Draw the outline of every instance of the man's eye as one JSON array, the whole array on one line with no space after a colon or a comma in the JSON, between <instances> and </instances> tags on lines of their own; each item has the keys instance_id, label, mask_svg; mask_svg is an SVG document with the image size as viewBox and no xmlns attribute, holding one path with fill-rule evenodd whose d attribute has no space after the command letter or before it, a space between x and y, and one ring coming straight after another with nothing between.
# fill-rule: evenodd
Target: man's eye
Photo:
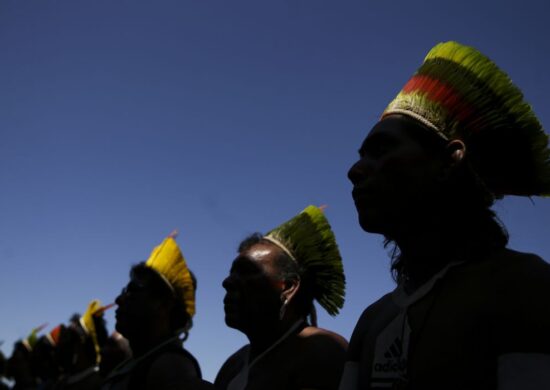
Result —
<instances>
[{"instance_id":1,"label":"man's eye","mask_svg":"<svg viewBox=\"0 0 550 390\"><path fill-rule=\"evenodd\" d=\"M390 151L390 147L387 145L382 145L384 144L380 145L375 149L375 153L379 156L382 156Z\"/></svg>"},{"instance_id":2,"label":"man's eye","mask_svg":"<svg viewBox=\"0 0 550 390\"><path fill-rule=\"evenodd\" d=\"M231 274L235 275L246 276L257 274L259 272L257 268L256 267L246 266L239 266L231 270Z\"/></svg>"},{"instance_id":3,"label":"man's eye","mask_svg":"<svg viewBox=\"0 0 550 390\"><path fill-rule=\"evenodd\" d=\"M372 156L373 157L381 157L389 153L394 149L395 145L394 143L388 140L384 140L384 141L377 142L372 144L368 146L368 154Z\"/></svg>"},{"instance_id":4,"label":"man's eye","mask_svg":"<svg viewBox=\"0 0 550 390\"><path fill-rule=\"evenodd\" d=\"M123 287L122 293L125 294L137 293L145 290L145 286L140 284L134 283L133 282L129 284L124 288Z\"/></svg>"}]
</instances>

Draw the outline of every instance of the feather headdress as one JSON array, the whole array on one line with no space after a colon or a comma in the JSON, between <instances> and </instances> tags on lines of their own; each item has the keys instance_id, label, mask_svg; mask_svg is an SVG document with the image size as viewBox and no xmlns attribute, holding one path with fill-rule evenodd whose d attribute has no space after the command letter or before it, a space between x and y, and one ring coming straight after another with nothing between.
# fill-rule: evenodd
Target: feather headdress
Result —
<instances>
[{"instance_id":1,"label":"feather headdress","mask_svg":"<svg viewBox=\"0 0 550 390\"><path fill-rule=\"evenodd\" d=\"M529 104L525 102L522 92L514 85L508 76L484 55L475 49L455 42L437 44L427 55L421 66L383 113L382 118L392 114L404 114L419 121L447 140L460 138L466 145L472 164L489 189L497 196L510 195L550 195L550 151L548 147L548 137Z\"/></svg>"},{"instance_id":2,"label":"feather headdress","mask_svg":"<svg viewBox=\"0 0 550 390\"><path fill-rule=\"evenodd\" d=\"M177 233L173 233L168 237L158 246L154 249L145 264L157 272L174 293L179 292L180 296L177 297L185 303L186 311L192 319L195 313L195 288L192 276L180 249L174 238Z\"/></svg>"},{"instance_id":3,"label":"feather headdress","mask_svg":"<svg viewBox=\"0 0 550 390\"><path fill-rule=\"evenodd\" d=\"M272 242L283 249L291 258L300 264L312 278L314 291L314 297L323 308L332 316L336 315L343 306L345 293L345 278L341 256L336 241L334 234L322 210L314 206L308 206L299 214L268 233L264 238Z\"/></svg>"},{"instance_id":4,"label":"feather headdress","mask_svg":"<svg viewBox=\"0 0 550 390\"><path fill-rule=\"evenodd\" d=\"M26 349L31 353L38 340L38 333L47 326L47 322L33 329L32 329L31 333L24 339L20 341Z\"/></svg>"},{"instance_id":5,"label":"feather headdress","mask_svg":"<svg viewBox=\"0 0 550 390\"><path fill-rule=\"evenodd\" d=\"M100 351L100 347L95 326L94 317L101 317L106 310L114 306L113 304L102 306L100 301L96 299L91 301L88 306L84 314L80 317L79 321L80 325L87 335L91 336L96 354L96 363L99 363L101 359Z\"/></svg>"},{"instance_id":6,"label":"feather headdress","mask_svg":"<svg viewBox=\"0 0 550 390\"><path fill-rule=\"evenodd\" d=\"M54 328L49 332L45 335L47 340L51 345L55 347L58 344L63 326L63 325L60 324Z\"/></svg>"}]
</instances>

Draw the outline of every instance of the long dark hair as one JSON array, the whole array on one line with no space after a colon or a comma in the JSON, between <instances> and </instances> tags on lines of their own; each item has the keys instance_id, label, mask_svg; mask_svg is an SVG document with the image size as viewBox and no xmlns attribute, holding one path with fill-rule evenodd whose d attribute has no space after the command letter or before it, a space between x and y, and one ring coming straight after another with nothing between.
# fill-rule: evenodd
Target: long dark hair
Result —
<instances>
[{"instance_id":1,"label":"long dark hair","mask_svg":"<svg viewBox=\"0 0 550 390\"><path fill-rule=\"evenodd\" d=\"M443 236L443 246L447 246L451 254L452 260L475 261L496 250L503 248L507 245L509 237L505 228L491 208L496 200L495 195L491 192L477 173L475 168L466 154L460 162L450 167L444 176L437 178L438 187L437 193L430 197L430 212L437 212L445 215L445 218L441 218L438 230L445 232ZM392 278L399 283L406 281L409 277L411 265L406 257L402 255L393 237L386 236L384 246L390 249ZM434 158L450 158L446 150L447 142L430 131L415 131L409 130L412 137L418 140Z\"/></svg>"}]
</instances>

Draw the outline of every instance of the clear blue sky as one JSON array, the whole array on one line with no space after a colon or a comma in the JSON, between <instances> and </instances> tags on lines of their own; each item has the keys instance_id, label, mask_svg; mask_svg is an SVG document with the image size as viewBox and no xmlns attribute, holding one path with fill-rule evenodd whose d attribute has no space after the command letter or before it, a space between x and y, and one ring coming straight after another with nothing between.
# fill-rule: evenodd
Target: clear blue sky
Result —
<instances>
[{"instance_id":1,"label":"clear blue sky","mask_svg":"<svg viewBox=\"0 0 550 390\"><path fill-rule=\"evenodd\" d=\"M499 1L438 1L208 0L139 1L135 0L0 0L0 337L3 353L10 354L14 340L23 337L35 326L48 321L50 329L84 308L92 297L110 303L127 281L130 265L143 260L174 227L180 230L178 241L199 282L197 317L187 346L199 359L206 378L212 380L223 361L247 340L224 325L221 282L228 272L238 242L252 231L267 231L310 204L328 204L327 214L341 247L348 281L346 307L336 319L320 314L320 325L349 337L361 310L393 287L389 272L389 261L380 236L365 234L358 225L346 172L356 158L360 143L385 107L435 43L451 39L477 47L497 62L521 87L545 126L550 129L550 4L547 0ZM513 198L502 201L495 207L511 234L511 247L550 258L550 200ZM107 315L109 329L114 329L113 312Z\"/></svg>"}]
</instances>

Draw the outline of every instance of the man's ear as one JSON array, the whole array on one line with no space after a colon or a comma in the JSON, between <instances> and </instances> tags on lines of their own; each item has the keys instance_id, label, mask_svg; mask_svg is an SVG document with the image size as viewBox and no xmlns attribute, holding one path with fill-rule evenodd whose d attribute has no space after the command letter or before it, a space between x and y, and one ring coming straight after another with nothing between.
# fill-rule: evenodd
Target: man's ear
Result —
<instances>
[{"instance_id":1,"label":"man's ear","mask_svg":"<svg viewBox=\"0 0 550 390\"><path fill-rule=\"evenodd\" d=\"M156 306L157 310L161 310L162 312L166 313L167 316L169 316L171 311L172 311L176 303L175 300L171 300L165 299L167 300L159 300L153 304Z\"/></svg>"},{"instance_id":2,"label":"man's ear","mask_svg":"<svg viewBox=\"0 0 550 390\"><path fill-rule=\"evenodd\" d=\"M460 163L464 158L466 154L466 146L462 140L455 139L450 141L447 145L446 150L447 148L447 153L451 160L451 164L455 165Z\"/></svg>"},{"instance_id":3,"label":"man's ear","mask_svg":"<svg viewBox=\"0 0 550 390\"><path fill-rule=\"evenodd\" d=\"M300 279L293 279L291 280L285 281L285 285L284 289L281 293L281 299L284 303L285 301L290 302L295 295L298 291L300 287Z\"/></svg>"}]
</instances>

